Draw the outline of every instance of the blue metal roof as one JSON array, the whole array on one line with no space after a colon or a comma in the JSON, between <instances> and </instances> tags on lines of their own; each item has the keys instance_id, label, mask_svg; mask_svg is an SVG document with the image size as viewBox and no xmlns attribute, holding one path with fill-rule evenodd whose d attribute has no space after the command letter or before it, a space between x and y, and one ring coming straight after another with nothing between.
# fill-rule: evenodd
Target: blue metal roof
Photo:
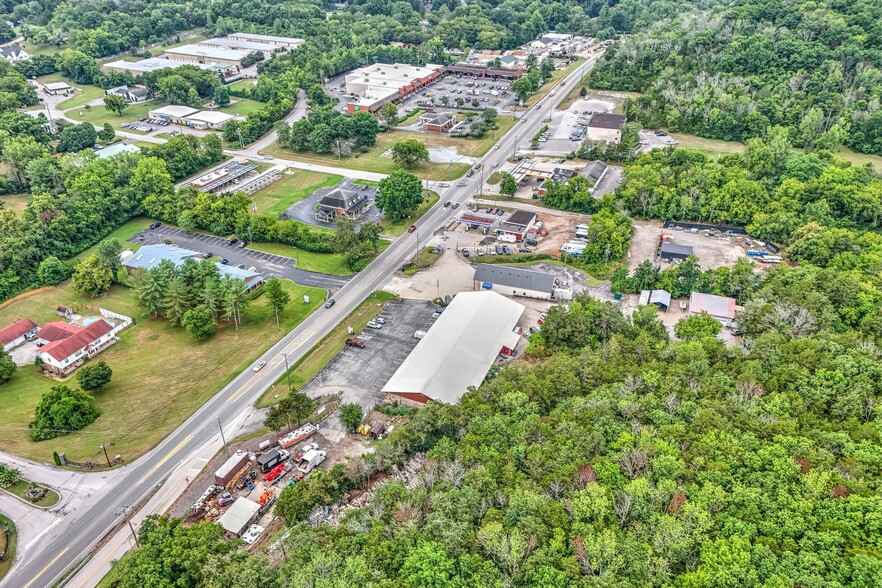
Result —
<instances>
[{"instance_id":1,"label":"blue metal roof","mask_svg":"<svg viewBox=\"0 0 882 588\"><path fill-rule=\"evenodd\" d=\"M158 244L156 245L147 245L142 247L126 261L125 265L130 268L147 269L155 268L163 259L168 259L176 266L181 265L185 260L190 258L198 260L203 259L202 254L198 252L167 244ZM218 271L221 276L227 276L242 281L247 289L251 289L263 280L259 273L229 265L217 264Z\"/></svg>"}]
</instances>

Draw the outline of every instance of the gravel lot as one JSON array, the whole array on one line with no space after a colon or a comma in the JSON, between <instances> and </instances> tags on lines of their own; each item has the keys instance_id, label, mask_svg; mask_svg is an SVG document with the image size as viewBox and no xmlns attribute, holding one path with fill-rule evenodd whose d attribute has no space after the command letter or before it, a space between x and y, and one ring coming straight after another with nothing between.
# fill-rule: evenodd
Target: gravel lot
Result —
<instances>
[{"instance_id":1,"label":"gravel lot","mask_svg":"<svg viewBox=\"0 0 882 588\"><path fill-rule=\"evenodd\" d=\"M679 230L667 229L673 236L673 243L680 245L692 246L702 268L711 269L723 266L732 266L740 258L745 256L747 248L743 237L711 236ZM628 254L628 265L632 270L646 260L655 261L655 251L658 245L663 223L651 221L635 221L633 222L635 233ZM663 269L671 264L661 261L660 265Z\"/></svg>"}]
</instances>

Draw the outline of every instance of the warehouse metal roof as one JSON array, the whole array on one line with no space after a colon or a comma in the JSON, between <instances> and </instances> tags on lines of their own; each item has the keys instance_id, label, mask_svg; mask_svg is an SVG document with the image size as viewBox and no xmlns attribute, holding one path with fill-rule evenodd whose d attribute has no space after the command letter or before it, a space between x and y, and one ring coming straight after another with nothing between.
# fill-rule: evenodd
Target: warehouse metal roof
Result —
<instances>
[{"instance_id":1,"label":"warehouse metal roof","mask_svg":"<svg viewBox=\"0 0 882 588\"><path fill-rule=\"evenodd\" d=\"M238 535L251 523L254 517L260 509L260 504L243 497L239 497L221 517L217 521L225 530Z\"/></svg>"},{"instance_id":2,"label":"warehouse metal roof","mask_svg":"<svg viewBox=\"0 0 882 588\"><path fill-rule=\"evenodd\" d=\"M705 312L714 317L730 319L734 319L736 310L736 300L733 298L697 292L692 292L690 296L689 307L690 314L698 314Z\"/></svg>"},{"instance_id":3,"label":"warehouse metal roof","mask_svg":"<svg viewBox=\"0 0 882 588\"><path fill-rule=\"evenodd\" d=\"M555 275L532 270L491 264L477 264L474 276L474 281L507 286L517 289L530 290L551 293L555 282Z\"/></svg>"},{"instance_id":4,"label":"warehouse metal roof","mask_svg":"<svg viewBox=\"0 0 882 588\"><path fill-rule=\"evenodd\" d=\"M386 393L410 393L422 394L433 400L446 403L456 403L470 386L479 386L504 345L510 343L510 335L525 309L523 305L494 292L482 291L459 293L381 390Z\"/></svg>"},{"instance_id":5,"label":"warehouse metal roof","mask_svg":"<svg viewBox=\"0 0 882 588\"><path fill-rule=\"evenodd\" d=\"M680 245L671 243L663 243L661 247L661 255L676 255L689 256L693 254L693 247L691 246Z\"/></svg>"}]
</instances>

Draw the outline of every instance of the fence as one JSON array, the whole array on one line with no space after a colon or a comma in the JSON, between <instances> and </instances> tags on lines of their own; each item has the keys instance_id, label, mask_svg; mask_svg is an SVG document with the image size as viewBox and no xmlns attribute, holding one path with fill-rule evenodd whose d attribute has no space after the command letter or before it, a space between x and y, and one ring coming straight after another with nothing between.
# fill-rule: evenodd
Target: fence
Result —
<instances>
[{"instance_id":1,"label":"fence","mask_svg":"<svg viewBox=\"0 0 882 588\"><path fill-rule=\"evenodd\" d=\"M130 317L101 308L99 308L99 313L106 318L115 319L121 321L111 332L115 336L121 331L127 328L133 324L134 320Z\"/></svg>"},{"instance_id":2,"label":"fence","mask_svg":"<svg viewBox=\"0 0 882 588\"><path fill-rule=\"evenodd\" d=\"M745 228L722 225L718 225L686 222L682 221L676 221L666 220L662 228L669 229L689 230L694 229L700 231L708 230L709 231L720 232L726 234L747 235Z\"/></svg>"}]
</instances>

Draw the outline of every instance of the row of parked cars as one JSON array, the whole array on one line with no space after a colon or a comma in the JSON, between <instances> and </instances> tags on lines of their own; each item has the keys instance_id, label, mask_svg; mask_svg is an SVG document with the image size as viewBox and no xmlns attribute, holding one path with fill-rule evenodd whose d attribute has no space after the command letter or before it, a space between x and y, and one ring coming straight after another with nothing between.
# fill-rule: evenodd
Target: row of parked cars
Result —
<instances>
[{"instance_id":1,"label":"row of parked cars","mask_svg":"<svg viewBox=\"0 0 882 588\"><path fill-rule=\"evenodd\" d=\"M124 128L141 132L150 132L154 130L154 127L142 123L134 122L127 122L120 125L123 129Z\"/></svg>"}]
</instances>

